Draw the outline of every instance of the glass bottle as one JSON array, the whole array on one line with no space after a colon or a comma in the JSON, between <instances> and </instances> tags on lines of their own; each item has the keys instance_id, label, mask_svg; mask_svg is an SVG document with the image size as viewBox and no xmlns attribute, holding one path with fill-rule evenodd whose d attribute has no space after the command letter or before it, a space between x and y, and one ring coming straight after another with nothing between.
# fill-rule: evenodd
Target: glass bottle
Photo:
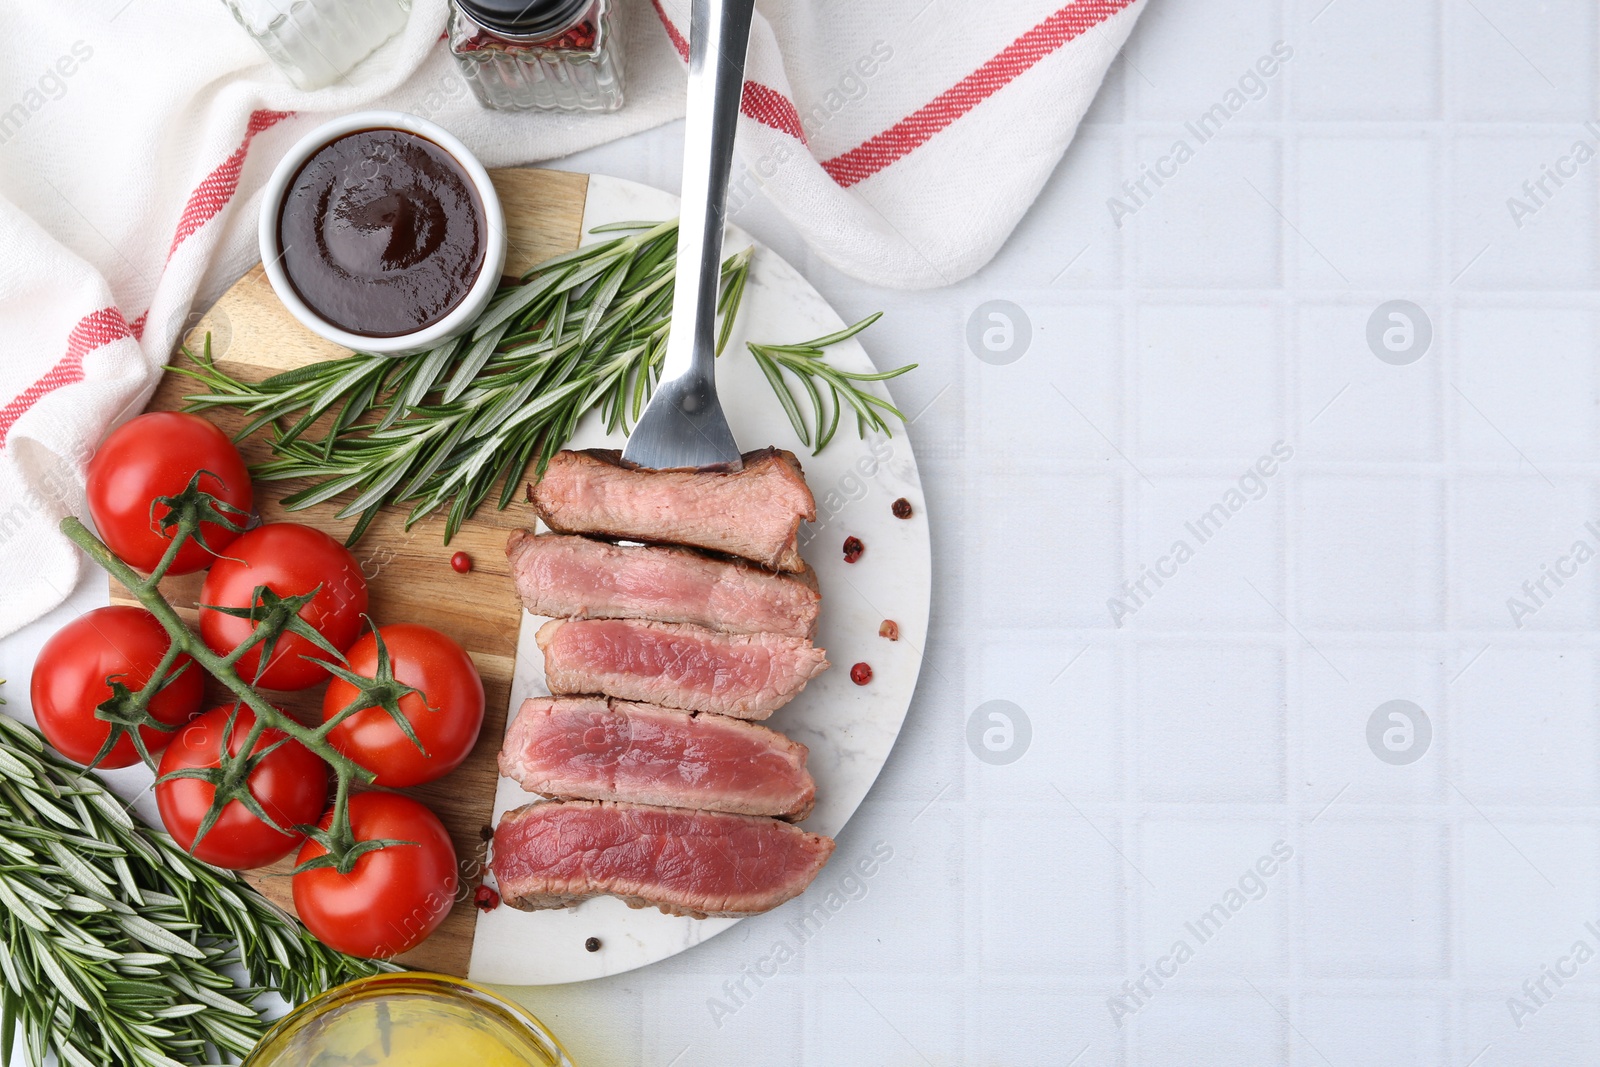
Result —
<instances>
[{"instance_id":1,"label":"glass bottle","mask_svg":"<svg viewBox=\"0 0 1600 1067\"><path fill-rule=\"evenodd\" d=\"M282 69L299 88L310 90L332 84L406 26L412 0L223 0L235 18L273 62Z\"/></svg>"},{"instance_id":2,"label":"glass bottle","mask_svg":"<svg viewBox=\"0 0 1600 1067\"><path fill-rule=\"evenodd\" d=\"M623 105L623 45L614 0L452 0L449 23L450 48L463 75L484 107L506 110L543 109L614 111Z\"/></svg>"}]
</instances>

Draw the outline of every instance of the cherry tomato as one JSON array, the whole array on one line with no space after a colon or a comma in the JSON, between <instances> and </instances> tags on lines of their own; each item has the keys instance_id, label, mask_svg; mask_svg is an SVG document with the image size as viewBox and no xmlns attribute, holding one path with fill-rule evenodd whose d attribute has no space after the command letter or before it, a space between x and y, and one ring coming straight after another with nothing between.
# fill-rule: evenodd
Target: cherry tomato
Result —
<instances>
[{"instance_id":1,"label":"cherry tomato","mask_svg":"<svg viewBox=\"0 0 1600 1067\"><path fill-rule=\"evenodd\" d=\"M419 945L444 920L452 905L457 886L456 853L444 825L426 806L400 794L365 791L349 798L349 813L356 840L391 839L412 844L396 844L361 855L347 875L332 867L299 872L291 878L295 910L311 932L329 946L352 955L386 959ZM296 859L300 865L327 853L316 840L307 840ZM320 824L325 830L331 822L331 811Z\"/></svg>"},{"instance_id":2,"label":"cherry tomato","mask_svg":"<svg viewBox=\"0 0 1600 1067\"><path fill-rule=\"evenodd\" d=\"M343 753L376 774L373 784L386 787L406 787L434 780L458 767L475 745L484 716L485 696L481 678L464 649L446 635L419 624L394 624L379 628L396 681L420 691L403 697L398 705L424 748L420 751L385 709L371 706L344 719L328 735L329 741ZM377 639L369 632L346 651L349 671L371 679L377 674ZM357 688L344 679L334 678L323 696L323 722L328 721L359 696Z\"/></svg>"},{"instance_id":3,"label":"cherry tomato","mask_svg":"<svg viewBox=\"0 0 1600 1067\"><path fill-rule=\"evenodd\" d=\"M95 716L97 706L113 696L107 677L120 681L132 692L144 689L170 644L170 638L157 619L145 609L129 606L110 606L89 611L60 630L46 642L36 661L31 680L31 700L38 726L53 746L69 759L88 765L110 736L111 724ZM149 702L148 711L160 722L179 727L198 712L203 698L204 672L186 655L180 655L175 664L189 666ZM140 759L131 737L122 735L99 766L106 768L127 767ZM175 734L144 725L138 730L149 752L157 753L169 743Z\"/></svg>"},{"instance_id":4,"label":"cherry tomato","mask_svg":"<svg viewBox=\"0 0 1600 1067\"><path fill-rule=\"evenodd\" d=\"M164 505L151 506L157 497L175 495L184 490L195 474L201 470L200 489L248 513L253 504L253 492L247 468L237 448L219 428L197 415L174 412L153 412L133 418L106 437L88 464L86 493L90 513L100 534L113 553L133 567L147 573L154 569L171 543L171 535L161 530L158 520L171 510ZM179 551L167 573L175 575L193 572L210 565L214 556L192 537ZM200 533L211 549L221 552L239 535L216 523L202 522Z\"/></svg>"},{"instance_id":5,"label":"cherry tomato","mask_svg":"<svg viewBox=\"0 0 1600 1067\"><path fill-rule=\"evenodd\" d=\"M213 783L193 778L173 778L156 783L155 795L162 822L173 838L199 859L215 866L242 870L265 866L287 855L305 836L299 832L283 832L262 821L237 800L230 801L208 833L193 847L195 836L216 795ZM312 824L326 807L329 779L327 764L297 741L287 740L262 758L246 779L247 788L269 817L284 829ZM227 731L231 705L211 709L185 726L163 755L157 775L188 769L219 767L226 740L228 755L238 756L257 718L249 708L240 706L230 735ZM268 727L250 751L259 753L286 737L282 731Z\"/></svg>"},{"instance_id":6,"label":"cherry tomato","mask_svg":"<svg viewBox=\"0 0 1600 1067\"><path fill-rule=\"evenodd\" d=\"M202 590L198 629L209 648L224 656L249 638L255 626L250 620L223 614L208 607L248 608L252 605L255 588L265 586L280 597L303 595L320 586L317 596L298 613L334 647L342 651L356 641L368 603L367 585L355 557L334 539L311 527L293 523L270 523L241 535L209 571ZM242 679L270 689L295 690L311 687L330 677L322 667L301 657L330 658L327 653L299 635L287 632L278 640L269 664L257 675L261 649L259 645L241 657L236 668Z\"/></svg>"}]
</instances>

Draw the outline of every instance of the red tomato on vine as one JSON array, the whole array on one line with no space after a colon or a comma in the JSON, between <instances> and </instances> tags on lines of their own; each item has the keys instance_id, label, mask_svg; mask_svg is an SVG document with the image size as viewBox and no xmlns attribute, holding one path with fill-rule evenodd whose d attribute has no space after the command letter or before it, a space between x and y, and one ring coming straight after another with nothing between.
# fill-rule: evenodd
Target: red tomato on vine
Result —
<instances>
[{"instance_id":1,"label":"red tomato on vine","mask_svg":"<svg viewBox=\"0 0 1600 1067\"><path fill-rule=\"evenodd\" d=\"M232 508L218 512L214 504L208 511L240 527L253 506L253 491L246 463L230 439L211 422L196 415L176 412L153 412L138 416L115 430L103 440L88 464L86 492L90 513L102 539L115 555L142 572L151 573L170 546L173 531L161 529L160 521L170 510L155 499L179 495L198 474L198 487ZM204 521L199 524L199 540L192 537L179 551L166 573L176 575L195 572L213 563L212 551L223 552L239 534L227 525Z\"/></svg>"},{"instance_id":2,"label":"red tomato on vine","mask_svg":"<svg viewBox=\"0 0 1600 1067\"><path fill-rule=\"evenodd\" d=\"M356 641L368 603L367 585L355 557L343 545L319 530L296 523L270 523L243 534L230 547L227 558L219 558L208 573L202 590L199 630L208 647L224 656L251 638L263 609L257 607L257 620L215 609L245 612L253 607L256 588L265 587L268 604L316 592L296 614L332 648L341 652ZM264 669L260 665L263 648L257 645L239 659L236 669L242 679L268 689L293 690L308 688L329 678L324 668L305 657L330 661L337 657L298 633L286 632L272 646Z\"/></svg>"}]
</instances>

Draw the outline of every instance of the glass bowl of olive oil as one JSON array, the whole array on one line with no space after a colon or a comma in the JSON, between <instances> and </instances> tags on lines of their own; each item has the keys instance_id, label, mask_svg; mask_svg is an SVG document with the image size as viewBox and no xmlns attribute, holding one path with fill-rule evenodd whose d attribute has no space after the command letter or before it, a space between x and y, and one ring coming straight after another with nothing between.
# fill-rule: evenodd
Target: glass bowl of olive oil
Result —
<instances>
[{"instance_id":1,"label":"glass bowl of olive oil","mask_svg":"<svg viewBox=\"0 0 1600 1067\"><path fill-rule=\"evenodd\" d=\"M555 1036L527 1010L469 982L439 974L404 972L374 976L341 985L304 1004L276 1024L244 1062L244 1067L453 1067L464 1063L479 1067L574 1067Z\"/></svg>"}]
</instances>

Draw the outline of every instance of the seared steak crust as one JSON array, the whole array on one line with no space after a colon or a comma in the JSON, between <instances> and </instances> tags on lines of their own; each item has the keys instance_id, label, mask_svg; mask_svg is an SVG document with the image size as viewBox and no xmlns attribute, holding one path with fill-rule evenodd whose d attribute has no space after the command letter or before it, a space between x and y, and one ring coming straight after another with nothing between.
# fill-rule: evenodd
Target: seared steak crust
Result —
<instances>
[{"instance_id":1,"label":"seared steak crust","mask_svg":"<svg viewBox=\"0 0 1600 1067\"><path fill-rule=\"evenodd\" d=\"M800 571L805 567L797 548L799 523L815 519L815 502L793 453L768 447L745 454L741 470L651 470L624 463L618 450L559 451L552 459L542 479L527 490L539 517L554 531L619 539L693 546L745 558L771 570Z\"/></svg>"},{"instance_id":2,"label":"seared steak crust","mask_svg":"<svg viewBox=\"0 0 1600 1067\"><path fill-rule=\"evenodd\" d=\"M504 902L526 911L570 906L597 896L616 895L635 908L653 907L672 915L738 917L761 913L792 899L809 885L834 850L834 841L775 819L634 804L584 801L544 801L505 814L496 830L491 864Z\"/></svg>"}]
</instances>

